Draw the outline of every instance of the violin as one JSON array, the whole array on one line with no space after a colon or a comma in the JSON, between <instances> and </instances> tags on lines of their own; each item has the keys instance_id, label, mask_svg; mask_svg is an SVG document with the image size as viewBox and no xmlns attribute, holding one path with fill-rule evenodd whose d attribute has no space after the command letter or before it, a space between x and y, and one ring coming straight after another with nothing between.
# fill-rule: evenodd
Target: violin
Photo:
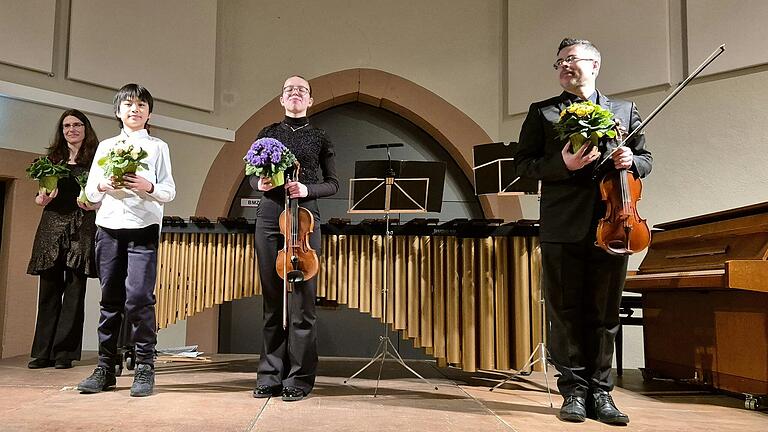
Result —
<instances>
[{"instance_id":1,"label":"violin","mask_svg":"<svg viewBox=\"0 0 768 432\"><path fill-rule=\"evenodd\" d=\"M642 251L649 246L651 235L646 220L641 218L637 210L637 202L641 199L642 183L629 169L614 170L605 174L600 184L601 199L605 202L606 208L605 216L598 222L596 244L607 252L614 255L628 255ZM618 142L623 142L623 130L617 119L616 124Z\"/></svg>"},{"instance_id":2,"label":"violin","mask_svg":"<svg viewBox=\"0 0 768 432\"><path fill-rule=\"evenodd\" d=\"M642 182L628 169L609 171L600 182L600 190L602 199L606 204L606 213L604 218L600 220L597 229L597 245L609 253L617 255L629 255L644 250L650 244L650 232L645 220L640 218L636 208L636 203L640 200L642 188ZM725 44L722 44L682 82L627 136L623 136L624 131L617 123L617 135L619 143L615 149L595 167L594 172L598 175L604 171L600 169L602 165L612 160L611 156L620 147L625 145L632 137L641 132L648 123L695 77L725 51Z\"/></svg>"},{"instance_id":3,"label":"violin","mask_svg":"<svg viewBox=\"0 0 768 432\"><path fill-rule=\"evenodd\" d=\"M298 198L291 198L287 188L285 188L285 205L284 210L279 217L279 228L284 237L284 248L278 252L276 263L276 270L279 276L284 281L283 316L283 329L287 328L287 294L289 290L289 285L309 280L316 276L319 268L319 262L317 254L310 244L310 235L314 230L314 217L310 211L298 205ZM297 162L293 172L286 171L286 183L298 178L300 166Z\"/></svg>"}]
</instances>

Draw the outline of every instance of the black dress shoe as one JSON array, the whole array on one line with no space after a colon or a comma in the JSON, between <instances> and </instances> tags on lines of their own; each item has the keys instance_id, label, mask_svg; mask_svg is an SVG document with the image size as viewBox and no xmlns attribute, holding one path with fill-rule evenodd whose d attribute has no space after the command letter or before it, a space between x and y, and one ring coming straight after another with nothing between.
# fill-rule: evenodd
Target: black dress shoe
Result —
<instances>
[{"instance_id":1,"label":"black dress shoe","mask_svg":"<svg viewBox=\"0 0 768 432\"><path fill-rule=\"evenodd\" d=\"M54 361L52 360L40 358L35 358L37 359L34 359L28 363L28 368L33 369L45 368L49 367L54 366Z\"/></svg>"},{"instance_id":2,"label":"black dress shoe","mask_svg":"<svg viewBox=\"0 0 768 432\"><path fill-rule=\"evenodd\" d=\"M582 397L573 395L565 396L564 401L559 413L559 418L564 421L573 422L584 422L586 417L585 399Z\"/></svg>"},{"instance_id":3,"label":"black dress shoe","mask_svg":"<svg viewBox=\"0 0 768 432\"><path fill-rule=\"evenodd\" d=\"M589 404L589 418L591 418L607 424L621 425L625 425L629 423L629 417L625 414L618 410L612 398L608 392L603 390L596 390L591 393Z\"/></svg>"},{"instance_id":4,"label":"black dress shoe","mask_svg":"<svg viewBox=\"0 0 768 432\"><path fill-rule=\"evenodd\" d=\"M65 369L72 368L72 360L56 360L55 363L54 368L57 369Z\"/></svg>"},{"instance_id":5,"label":"black dress shoe","mask_svg":"<svg viewBox=\"0 0 768 432\"><path fill-rule=\"evenodd\" d=\"M295 387L285 387L282 392L282 400L290 402L291 401L298 401L302 399L306 396L305 392L299 388Z\"/></svg>"},{"instance_id":6,"label":"black dress shoe","mask_svg":"<svg viewBox=\"0 0 768 432\"><path fill-rule=\"evenodd\" d=\"M253 391L253 398L266 398L281 395L282 390L282 386L280 385L271 386L267 385L258 385Z\"/></svg>"}]
</instances>

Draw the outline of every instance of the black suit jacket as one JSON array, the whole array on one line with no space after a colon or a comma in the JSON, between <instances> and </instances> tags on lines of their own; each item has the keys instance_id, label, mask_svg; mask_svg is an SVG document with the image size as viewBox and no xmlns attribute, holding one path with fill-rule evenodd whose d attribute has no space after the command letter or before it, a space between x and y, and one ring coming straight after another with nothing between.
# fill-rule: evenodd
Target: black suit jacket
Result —
<instances>
[{"instance_id":1,"label":"black suit jacket","mask_svg":"<svg viewBox=\"0 0 768 432\"><path fill-rule=\"evenodd\" d=\"M564 91L561 95L531 105L522 127L518 146L515 155L518 176L542 180L540 211L540 241L557 242L575 242L583 240L604 214L604 207L600 195L598 182L591 178L595 165L607 155L616 143L612 141L600 144L601 157L596 162L572 173L566 168L561 152L565 144L557 138L554 124L559 120L560 112L578 98ZM633 102L621 100L612 100L598 92L598 104L611 111L631 133L642 121ZM632 171L640 177L644 177L651 171L652 159L650 152L645 147L645 135L641 132L628 143L634 154ZM613 164L609 161L604 164L613 170Z\"/></svg>"}]
</instances>

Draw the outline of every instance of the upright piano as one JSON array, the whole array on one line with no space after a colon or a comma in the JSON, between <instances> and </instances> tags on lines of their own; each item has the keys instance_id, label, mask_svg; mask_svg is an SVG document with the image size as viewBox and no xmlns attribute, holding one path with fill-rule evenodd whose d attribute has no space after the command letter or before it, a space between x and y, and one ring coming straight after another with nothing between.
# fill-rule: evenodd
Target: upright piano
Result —
<instances>
[{"instance_id":1,"label":"upright piano","mask_svg":"<svg viewBox=\"0 0 768 432\"><path fill-rule=\"evenodd\" d=\"M628 275L625 290L643 294L644 349L646 370L655 376L700 382L723 390L751 395L766 395L768 389L768 202L655 225L649 250L636 275Z\"/></svg>"}]
</instances>

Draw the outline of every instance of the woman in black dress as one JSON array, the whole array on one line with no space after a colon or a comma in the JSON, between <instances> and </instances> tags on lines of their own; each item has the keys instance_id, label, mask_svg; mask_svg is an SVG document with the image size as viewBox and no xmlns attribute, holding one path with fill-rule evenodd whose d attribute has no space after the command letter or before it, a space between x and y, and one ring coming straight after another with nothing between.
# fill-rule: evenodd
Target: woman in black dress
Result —
<instances>
[{"instance_id":1,"label":"woman in black dress","mask_svg":"<svg viewBox=\"0 0 768 432\"><path fill-rule=\"evenodd\" d=\"M37 318L35 334L31 352L33 359L27 366L33 369L54 366L58 369L71 368L73 360L80 360L84 317L84 304L87 277L97 277L94 252L95 210L97 206L76 201L81 191L75 177L89 171L99 141L87 117L79 110L67 110L60 116L52 144L48 149L48 157L55 163L66 162L70 170L69 177L59 179L57 188L49 194L42 192L35 197L35 202L44 208L37 231L27 273L40 276Z\"/></svg>"}]
</instances>

